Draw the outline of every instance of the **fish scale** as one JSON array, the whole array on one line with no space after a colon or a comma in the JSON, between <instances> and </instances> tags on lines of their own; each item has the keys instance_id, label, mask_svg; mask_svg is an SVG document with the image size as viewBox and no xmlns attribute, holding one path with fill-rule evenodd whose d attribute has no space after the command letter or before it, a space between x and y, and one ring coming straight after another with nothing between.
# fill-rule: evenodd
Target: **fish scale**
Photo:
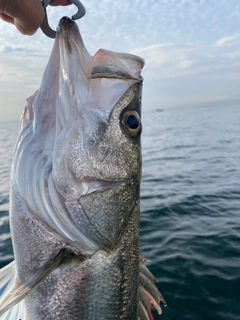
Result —
<instances>
[{"instance_id":1,"label":"fish scale","mask_svg":"<svg viewBox=\"0 0 240 320\"><path fill-rule=\"evenodd\" d=\"M138 296L139 251L138 250L139 240L138 233L139 223L138 219L139 205L137 204L124 234L116 249L107 254L103 251L98 251L90 258L79 264L79 259L76 257L70 257L50 275L26 298L27 320L33 319L46 320L54 319L58 320L67 319L81 320L114 319L136 319ZM35 237L36 243L41 240L41 231L37 225L34 233L39 235L39 239ZM48 243L45 244L45 248L50 248L49 252L53 252ZM39 250L37 245L31 247L33 251ZM36 308L36 298L38 302L38 308ZM54 244L54 249L58 245ZM63 244L58 244L61 248Z\"/></svg>"}]
</instances>

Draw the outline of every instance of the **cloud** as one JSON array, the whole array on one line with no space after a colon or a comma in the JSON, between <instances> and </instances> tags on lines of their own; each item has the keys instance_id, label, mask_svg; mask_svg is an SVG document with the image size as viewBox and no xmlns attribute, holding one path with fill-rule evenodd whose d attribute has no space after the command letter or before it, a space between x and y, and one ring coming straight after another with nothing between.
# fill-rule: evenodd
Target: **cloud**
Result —
<instances>
[{"instance_id":1,"label":"cloud","mask_svg":"<svg viewBox=\"0 0 240 320\"><path fill-rule=\"evenodd\" d=\"M222 38L217 41L216 40L215 46L219 47L229 45L233 45L237 44L235 43L240 41L240 34L237 34L235 35Z\"/></svg>"},{"instance_id":2,"label":"cloud","mask_svg":"<svg viewBox=\"0 0 240 320\"><path fill-rule=\"evenodd\" d=\"M144 108L149 108L153 109L184 105L215 103L236 101L236 97L239 91L240 75L240 60L239 43L237 42L235 46L218 48L215 44L201 43L188 43L179 45L175 44L158 44L151 46L134 50L133 53L140 55L145 59L146 64L143 70L144 82L144 92L143 96Z\"/></svg>"},{"instance_id":3,"label":"cloud","mask_svg":"<svg viewBox=\"0 0 240 320\"><path fill-rule=\"evenodd\" d=\"M0 68L0 120L11 119L19 119L25 104L26 98L33 94L38 89L41 79L41 77L47 63L48 57L46 56L36 54L32 56L24 50L19 50L11 49L10 51L6 50L2 50L6 53L1 53Z\"/></svg>"},{"instance_id":4,"label":"cloud","mask_svg":"<svg viewBox=\"0 0 240 320\"><path fill-rule=\"evenodd\" d=\"M9 53L17 52L19 53L23 52L31 54L34 54L35 52L35 50L27 48L28 47L23 48L25 47L21 47L7 46L3 46L0 48L0 52L4 54Z\"/></svg>"},{"instance_id":5,"label":"cloud","mask_svg":"<svg viewBox=\"0 0 240 320\"><path fill-rule=\"evenodd\" d=\"M100 1L92 0L85 4L88 13L78 23L86 46L90 53L94 54L99 48L122 52L131 52L139 55L146 59L146 65L143 70L144 80L144 94L145 108L154 108L161 104L169 106L221 99L230 98L239 93L239 65L240 61L239 44L239 29L240 1L230 0L209 1L205 0L128 0L116 1L104 0ZM42 74L47 63L53 44L53 40L46 37L40 30L32 37L23 36L17 32L14 26L0 20L0 119L19 118L25 99L39 87ZM55 30L59 20L63 15L72 16L76 11L76 6L60 7L49 7L48 11L49 23Z\"/></svg>"},{"instance_id":6,"label":"cloud","mask_svg":"<svg viewBox=\"0 0 240 320\"><path fill-rule=\"evenodd\" d=\"M133 50L133 54L134 53L143 57L146 61L146 65L154 66L161 69L161 74L165 77L176 77L184 72L188 72L193 69L194 65L196 67L199 54L197 53L197 49L203 45L187 43L185 44L159 44L139 49Z\"/></svg>"}]
</instances>

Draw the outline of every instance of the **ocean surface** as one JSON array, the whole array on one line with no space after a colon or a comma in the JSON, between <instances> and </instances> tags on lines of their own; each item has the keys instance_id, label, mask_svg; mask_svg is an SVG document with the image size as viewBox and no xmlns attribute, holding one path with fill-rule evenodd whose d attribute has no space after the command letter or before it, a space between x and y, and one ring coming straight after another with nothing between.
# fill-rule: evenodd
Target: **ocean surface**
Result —
<instances>
[{"instance_id":1,"label":"ocean surface","mask_svg":"<svg viewBox=\"0 0 240 320\"><path fill-rule=\"evenodd\" d=\"M166 300L168 305L161 316L154 312L154 320L240 320L240 105L173 108L153 112L143 113L143 132L142 136L143 174L141 188L141 253L151 261L146 264L158 280L157 285ZM18 122L0 122L0 268L12 261L13 257L8 221L8 209L11 159L18 128Z\"/></svg>"}]
</instances>

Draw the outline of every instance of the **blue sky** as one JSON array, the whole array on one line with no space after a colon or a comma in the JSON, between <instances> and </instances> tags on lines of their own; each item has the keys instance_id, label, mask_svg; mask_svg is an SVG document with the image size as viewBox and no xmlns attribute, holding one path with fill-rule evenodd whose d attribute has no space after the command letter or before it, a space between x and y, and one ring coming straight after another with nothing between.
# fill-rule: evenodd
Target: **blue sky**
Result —
<instances>
[{"instance_id":1,"label":"blue sky","mask_svg":"<svg viewBox=\"0 0 240 320\"><path fill-rule=\"evenodd\" d=\"M157 108L163 108L187 105L203 105L240 103L240 0L124 0L118 1L104 0L100 1L89 0L83 1L88 13L78 22L85 44L89 52L93 54L100 48L108 49L112 51L134 53L144 58L146 62L143 72L144 80L143 103L143 110L153 110ZM19 34L13 26L0 21L0 120L19 119L26 100L39 86L42 74L47 63L54 40L48 38L39 30L35 35L30 37ZM52 27L56 28L59 19L64 15L72 16L76 10L74 6L48 8L49 21Z\"/></svg>"}]
</instances>

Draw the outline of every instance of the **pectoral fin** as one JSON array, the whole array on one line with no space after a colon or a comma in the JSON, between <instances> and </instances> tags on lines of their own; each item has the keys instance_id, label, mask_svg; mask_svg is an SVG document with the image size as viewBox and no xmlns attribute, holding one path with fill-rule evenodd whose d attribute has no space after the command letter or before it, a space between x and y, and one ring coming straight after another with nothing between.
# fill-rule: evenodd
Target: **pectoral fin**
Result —
<instances>
[{"instance_id":1,"label":"pectoral fin","mask_svg":"<svg viewBox=\"0 0 240 320\"><path fill-rule=\"evenodd\" d=\"M16 270L15 262L11 263L2 269L0 271L0 320L13 320L24 319L25 311L25 305L24 298L40 284L60 263L65 255L62 249L52 260L48 261L45 265L38 269L36 273L31 276L25 283L21 283L18 278Z\"/></svg>"},{"instance_id":2,"label":"pectoral fin","mask_svg":"<svg viewBox=\"0 0 240 320\"><path fill-rule=\"evenodd\" d=\"M25 311L24 300L23 300L12 308L6 312L4 310L2 313L2 306L4 303L4 301L13 287L16 287L16 270L15 261L14 261L9 264L0 270L0 319L3 320L9 320L24 319L25 314L24 311Z\"/></svg>"},{"instance_id":3,"label":"pectoral fin","mask_svg":"<svg viewBox=\"0 0 240 320\"><path fill-rule=\"evenodd\" d=\"M155 278L147 268L144 264L144 260L140 258L140 262L139 285L138 294L139 298L138 311L138 316L139 320L154 320L153 316L152 315L151 308L152 304L155 307L159 314L163 313L160 305L161 301L165 307L167 305L163 297L155 285L153 281L155 281Z\"/></svg>"}]
</instances>

